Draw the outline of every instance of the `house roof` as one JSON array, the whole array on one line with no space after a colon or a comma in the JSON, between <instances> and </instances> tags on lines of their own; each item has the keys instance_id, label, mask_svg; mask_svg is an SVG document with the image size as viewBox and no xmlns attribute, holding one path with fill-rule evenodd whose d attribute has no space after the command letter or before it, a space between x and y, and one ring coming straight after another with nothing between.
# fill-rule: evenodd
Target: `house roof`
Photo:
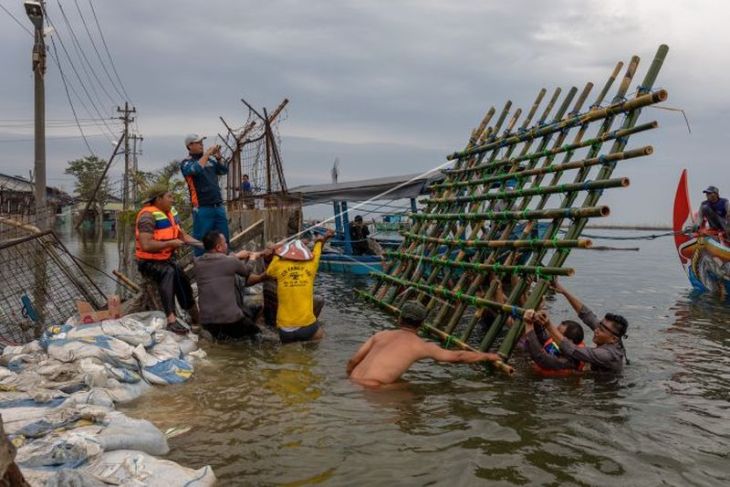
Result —
<instances>
[{"instance_id":1,"label":"house roof","mask_svg":"<svg viewBox=\"0 0 730 487\"><path fill-rule=\"evenodd\" d=\"M301 196L303 205L327 203L337 200L357 202L373 199L378 200L389 200L405 198L414 198L424 193L427 186L442 179L443 175L439 172L422 174L412 174L327 184L299 186L289 189L289 194L297 194Z\"/></svg>"}]
</instances>

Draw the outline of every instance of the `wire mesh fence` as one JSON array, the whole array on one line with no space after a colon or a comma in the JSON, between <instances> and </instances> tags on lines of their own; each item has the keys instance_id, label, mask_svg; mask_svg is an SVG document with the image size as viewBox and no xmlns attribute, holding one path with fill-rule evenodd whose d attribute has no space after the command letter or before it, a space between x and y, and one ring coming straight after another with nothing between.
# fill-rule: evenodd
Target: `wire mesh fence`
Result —
<instances>
[{"instance_id":1,"label":"wire mesh fence","mask_svg":"<svg viewBox=\"0 0 730 487\"><path fill-rule=\"evenodd\" d=\"M36 338L41 330L46 326L65 322L75 311L77 300L87 301L94 309L100 309L106 306L106 297L53 232L44 232L0 243L0 280L3 284L0 288L0 339L3 344L21 344Z\"/></svg>"}]
</instances>

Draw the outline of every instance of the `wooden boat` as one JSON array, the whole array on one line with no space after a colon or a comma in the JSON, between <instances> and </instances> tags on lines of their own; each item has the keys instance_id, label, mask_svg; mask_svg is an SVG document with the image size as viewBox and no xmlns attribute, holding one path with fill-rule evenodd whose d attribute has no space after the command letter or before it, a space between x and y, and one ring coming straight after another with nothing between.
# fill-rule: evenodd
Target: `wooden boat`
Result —
<instances>
[{"instance_id":1,"label":"wooden boat","mask_svg":"<svg viewBox=\"0 0 730 487\"><path fill-rule=\"evenodd\" d=\"M693 287L700 292L709 292L720 296L726 299L730 296L730 243L723 238L720 232L709 229L698 229L699 219L697 213L693 214L687 184L687 169L682 171L674 201L673 222L674 238L680 261Z\"/></svg>"}]
</instances>

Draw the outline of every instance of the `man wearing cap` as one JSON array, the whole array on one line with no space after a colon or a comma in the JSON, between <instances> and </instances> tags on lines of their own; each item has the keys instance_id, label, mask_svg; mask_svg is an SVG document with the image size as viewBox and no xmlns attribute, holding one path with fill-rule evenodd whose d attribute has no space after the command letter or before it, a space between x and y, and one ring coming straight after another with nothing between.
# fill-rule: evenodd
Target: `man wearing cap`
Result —
<instances>
[{"instance_id":1,"label":"man wearing cap","mask_svg":"<svg viewBox=\"0 0 730 487\"><path fill-rule=\"evenodd\" d=\"M205 138L195 134L191 134L185 137L185 145L190 155L181 163L181 170L187 184L190 194L193 216L193 236L200 241L210 230L219 230L229 242L228 222L218 181L218 177L228 173L228 168L223 162L219 145L214 145L205 151L203 142ZM195 248L195 256L203 255L203 250Z\"/></svg>"},{"instance_id":2,"label":"man wearing cap","mask_svg":"<svg viewBox=\"0 0 730 487\"><path fill-rule=\"evenodd\" d=\"M497 354L471 351L452 351L441 348L438 344L426 341L418 336L418 329L426 318L427 309L417 301L407 301L401 308L398 324L399 329L378 332L362 345L347 364L347 374L354 381L366 387L378 387L396 382L414 362L429 358L440 362L459 363L473 363L483 361L495 362L501 360Z\"/></svg>"},{"instance_id":3,"label":"man wearing cap","mask_svg":"<svg viewBox=\"0 0 730 487\"><path fill-rule=\"evenodd\" d=\"M562 355L590 364L591 370L602 372L621 372L624 366L624 362L628 363L623 342L628 328L628 322L623 316L607 312L603 319L599 320L596 315L575 296L562 286L557 280L553 281L552 288L558 293L564 295L567 300L578 314L579 318L594 332L593 341L596 346L592 348L581 348L563 335L556 326L551 323L546 313L539 313L535 315L535 325L544 327L559 348Z\"/></svg>"},{"instance_id":4,"label":"man wearing cap","mask_svg":"<svg viewBox=\"0 0 730 487\"><path fill-rule=\"evenodd\" d=\"M718 188L714 186L710 186L702 192L706 195L706 200L701 204L700 211L701 224L704 226L705 220L711 229L723 231L728 238L730 238L730 201L724 198L720 198Z\"/></svg>"},{"instance_id":5,"label":"man wearing cap","mask_svg":"<svg viewBox=\"0 0 730 487\"><path fill-rule=\"evenodd\" d=\"M316 238L313 250L309 249L301 240L292 240L276 247L274 251L275 255L266 270L266 274L277 281L277 292L278 305L276 311L276 323L282 343L287 343L299 341L317 340L323 337L324 333L317 320L314 302L314 284L323 244L335 234L330 230L325 234Z\"/></svg>"},{"instance_id":6,"label":"man wearing cap","mask_svg":"<svg viewBox=\"0 0 730 487\"><path fill-rule=\"evenodd\" d=\"M187 333L187 328L177 321L175 313L175 297L183 309L192 310L195 304L189 280L174 258L175 250L185 244L201 246L200 242L186 233L180 226L177 212L173 206L173 196L166 185L157 185L150 188L143 198L144 206L137 214L135 228L135 253L140 273L157 283L169 330L181 334Z\"/></svg>"}]
</instances>

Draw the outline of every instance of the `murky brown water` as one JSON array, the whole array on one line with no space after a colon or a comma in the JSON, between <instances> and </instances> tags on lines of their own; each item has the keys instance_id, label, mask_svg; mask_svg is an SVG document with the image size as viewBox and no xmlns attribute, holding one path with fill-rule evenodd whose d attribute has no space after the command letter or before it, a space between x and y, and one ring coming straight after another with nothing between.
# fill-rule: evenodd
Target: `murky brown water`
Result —
<instances>
[{"instance_id":1,"label":"murky brown water","mask_svg":"<svg viewBox=\"0 0 730 487\"><path fill-rule=\"evenodd\" d=\"M417 365L406 377L410 384L399 391L367 392L346 380L344 365L359 344L391 319L354 298L351 287L365 285L365 280L333 275L321 275L317 286L329 299L323 315L329 335L319 344L279 346L273 343L208 347L209 364L197 367L194 378L185 385L159 388L122 409L134 416L148 418L162 428L191 425L191 431L171 440L171 459L194 468L211 463L222 485L471 485L490 479L489 485L730 485L730 306L709 299L692 297L669 238L639 243L641 252L575 251L567 263L577 268L576 277L564 281L598 312L615 309L626 315L631 323L627 345L631 364L618 379L593 378L541 379L526 373L524 358L514 358L520 373L513 379L464 366ZM570 314L566 301L551 302L552 312L559 318ZM597 245L617 243L596 241Z\"/></svg>"}]
</instances>

